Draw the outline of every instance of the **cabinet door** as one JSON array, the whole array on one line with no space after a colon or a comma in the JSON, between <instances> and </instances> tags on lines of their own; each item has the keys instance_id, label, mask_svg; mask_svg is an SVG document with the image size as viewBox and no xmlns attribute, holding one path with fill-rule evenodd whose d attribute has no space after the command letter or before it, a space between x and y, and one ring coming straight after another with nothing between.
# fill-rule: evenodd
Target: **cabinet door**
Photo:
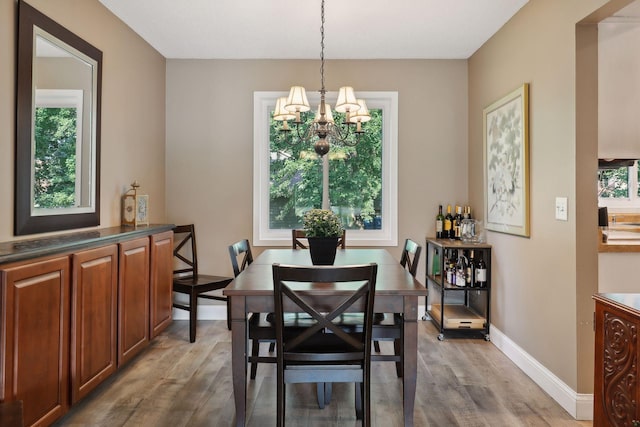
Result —
<instances>
[{"instance_id":1,"label":"cabinet door","mask_svg":"<svg viewBox=\"0 0 640 427\"><path fill-rule=\"evenodd\" d=\"M146 237L125 242L120 244L119 259L118 310L118 366L127 362L146 346L149 342L149 239Z\"/></svg>"},{"instance_id":2,"label":"cabinet door","mask_svg":"<svg viewBox=\"0 0 640 427\"><path fill-rule=\"evenodd\" d=\"M64 414L69 406L68 384L69 378L69 257L61 257L42 261L34 261L2 269L2 313L1 344L4 357L1 393L1 400L23 400L24 425L29 426L35 424L49 425Z\"/></svg>"},{"instance_id":3,"label":"cabinet door","mask_svg":"<svg viewBox=\"0 0 640 427\"><path fill-rule=\"evenodd\" d=\"M596 304L595 369L594 392L594 426L609 426L614 427L631 426L640 419L640 409L638 405L640 394L638 387L638 358L640 350L638 344L638 334L640 327L640 320L626 312L597 300Z\"/></svg>"},{"instance_id":4,"label":"cabinet door","mask_svg":"<svg viewBox=\"0 0 640 427\"><path fill-rule=\"evenodd\" d=\"M150 307L150 337L153 338L165 329L172 321L172 303L173 295L172 291L173 277L173 232L169 231L151 236L151 286L150 290L151 294Z\"/></svg>"},{"instance_id":5,"label":"cabinet door","mask_svg":"<svg viewBox=\"0 0 640 427\"><path fill-rule=\"evenodd\" d=\"M71 343L71 402L75 403L82 398L116 370L117 364L116 354L117 336L117 245L113 245L74 254L72 260L72 296Z\"/></svg>"}]
</instances>

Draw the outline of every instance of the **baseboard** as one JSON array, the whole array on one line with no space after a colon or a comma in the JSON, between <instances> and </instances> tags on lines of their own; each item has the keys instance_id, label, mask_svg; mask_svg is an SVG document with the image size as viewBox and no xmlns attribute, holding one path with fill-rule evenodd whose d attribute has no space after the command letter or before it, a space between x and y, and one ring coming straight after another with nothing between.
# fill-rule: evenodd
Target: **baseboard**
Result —
<instances>
[{"instance_id":1,"label":"baseboard","mask_svg":"<svg viewBox=\"0 0 640 427\"><path fill-rule=\"evenodd\" d=\"M197 316L198 320L226 320L227 312L226 305L220 304L213 304L209 305L203 304L199 304L198 307ZM189 312L185 310L182 310L174 308L172 316L174 320L189 320Z\"/></svg>"},{"instance_id":2,"label":"baseboard","mask_svg":"<svg viewBox=\"0 0 640 427\"><path fill-rule=\"evenodd\" d=\"M516 344L497 328L491 325L490 330L491 342L511 360L576 420L593 420L593 394L581 394L577 393L570 387L520 347Z\"/></svg>"}]
</instances>

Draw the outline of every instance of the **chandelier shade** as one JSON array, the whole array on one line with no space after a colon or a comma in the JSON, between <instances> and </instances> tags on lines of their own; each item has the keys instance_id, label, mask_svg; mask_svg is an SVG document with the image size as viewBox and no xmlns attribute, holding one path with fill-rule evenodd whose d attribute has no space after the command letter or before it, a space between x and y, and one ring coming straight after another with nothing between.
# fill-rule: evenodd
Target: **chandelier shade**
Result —
<instances>
[{"instance_id":1,"label":"chandelier shade","mask_svg":"<svg viewBox=\"0 0 640 427\"><path fill-rule=\"evenodd\" d=\"M358 110L360 106L357 101L352 87L341 87L339 91L338 96L336 103L335 110L341 113L349 113Z\"/></svg>"}]
</instances>

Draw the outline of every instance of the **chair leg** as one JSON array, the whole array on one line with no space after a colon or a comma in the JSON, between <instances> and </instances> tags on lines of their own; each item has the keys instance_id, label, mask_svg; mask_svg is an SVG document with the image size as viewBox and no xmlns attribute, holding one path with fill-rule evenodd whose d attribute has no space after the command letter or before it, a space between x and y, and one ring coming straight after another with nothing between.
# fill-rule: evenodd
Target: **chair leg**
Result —
<instances>
[{"instance_id":1,"label":"chair leg","mask_svg":"<svg viewBox=\"0 0 640 427\"><path fill-rule=\"evenodd\" d=\"M324 388L325 398L325 404L330 404L332 395L332 383L330 382L328 383L323 383L325 384Z\"/></svg>"},{"instance_id":2,"label":"chair leg","mask_svg":"<svg viewBox=\"0 0 640 427\"><path fill-rule=\"evenodd\" d=\"M269 353L273 353L275 350L275 342L270 342L269 347Z\"/></svg>"},{"instance_id":3,"label":"chair leg","mask_svg":"<svg viewBox=\"0 0 640 427\"><path fill-rule=\"evenodd\" d=\"M370 378L365 377L361 383L362 391L363 419L362 423L363 427L370 427L371 423L371 415L370 392Z\"/></svg>"},{"instance_id":4,"label":"chair leg","mask_svg":"<svg viewBox=\"0 0 640 427\"><path fill-rule=\"evenodd\" d=\"M257 358L259 355L259 342L257 339L253 339L252 342L252 356L253 358ZM255 379L257 371L257 363L256 359L254 359L251 363L251 368L250 379Z\"/></svg>"},{"instance_id":5,"label":"chair leg","mask_svg":"<svg viewBox=\"0 0 640 427\"><path fill-rule=\"evenodd\" d=\"M231 330L231 297L227 297L226 305L227 309L227 324L228 330Z\"/></svg>"},{"instance_id":6,"label":"chair leg","mask_svg":"<svg viewBox=\"0 0 640 427\"><path fill-rule=\"evenodd\" d=\"M375 352L380 353L381 351L379 341L375 340L373 341L374 347Z\"/></svg>"},{"instance_id":7,"label":"chair leg","mask_svg":"<svg viewBox=\"0 0 640 427\"><path fill-rule=\"evenodd\" d=\"M355 403L356 417L359 421L363 419L363 404L362 387L363 383L355 383Z\"/></svg>"},{"instance_id":8,"label":"chair leg","mask_svg":"<svg viewBox=\"0 0 640 427\"><path fill-rule=\"evenodd\" d=\"M321 410L325 408L325 383L316 383L317 389L317 396L318 406Z\"/></svg>"},{"instance_id":9,"label":"chair leg","mask_svg":"<svg viewBox=\"0 0 640 427\"><path fill-rule=\"evenodd\" d=\"M196 338L197 311L197 294L194 290L190 294L190 304L189 309L190 319L189 323L190 337L190 343L195 342Z\"/></svg>"},{"instance_id":10,"label":"chair leg","mask_svg":"<svg viewBox=\"0 0 640 427\"><path fill-rule=\"evenodd\" d=\"M285 410L286 404L285 400L286 396L286 391L284 381L284 376L283 372L278 372L277 377L277 423L277 427L284 427L285 423Z\"/></svg>"},{"instance_id":11,"label":"chair leg","mask_svg":"<svg viewBox=\"0 0 640 427\"><path fill-rule=\"evenodd\" d=\"M401 360L402 361L396 362L396 369L398 379L403 377L403 364L402 359L403 361L402 354L403 349L402 340L400 339L395 339L394 342L394 354L397 356L401 356Z\"/></svg>"}]
</instances>

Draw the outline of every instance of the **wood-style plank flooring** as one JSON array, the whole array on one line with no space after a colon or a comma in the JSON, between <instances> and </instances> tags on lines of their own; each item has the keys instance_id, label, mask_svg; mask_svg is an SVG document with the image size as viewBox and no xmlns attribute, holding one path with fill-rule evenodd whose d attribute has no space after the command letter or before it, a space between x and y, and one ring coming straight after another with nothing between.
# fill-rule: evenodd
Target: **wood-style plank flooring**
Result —
<instances>
[{"instance_id":1,"label":"wood-style plank flooring","mask_svg":"<svg viewBox=\"0 0 640 427\"><path fill-rule=\"evenodd\" d=\"M196 343L188 343L188 322L175 320L172 325L138 357L99 387L58 422L55 426L168 426L232 426L234 421L234 406L231 372L231 342L225 321L199 321ZM447 339L442 342L436 340L436 330L430 322L419 321L419 348L416 405L414 422L416 427L483 426L499 427L534 426L592 426L590 421L576 421L545 393L491 343L475 339ZM354 410L354 389L352 384L334 384L332 402L324 409L318 409L314 384L287 385L287 425L311 427L344 426L359 426ZM377 362L373 364L372 392L372 417L374 426L387 427L401 426L403 422L401 407L402 387L391 362ZM248 385L248 426L262 427L275 426L275 365L259 364L257 378ZM391 343L382 342L383 351L391 351ZM265 353L268 346L264 343L261 349Z\"/></svg>"}]
</instances>

